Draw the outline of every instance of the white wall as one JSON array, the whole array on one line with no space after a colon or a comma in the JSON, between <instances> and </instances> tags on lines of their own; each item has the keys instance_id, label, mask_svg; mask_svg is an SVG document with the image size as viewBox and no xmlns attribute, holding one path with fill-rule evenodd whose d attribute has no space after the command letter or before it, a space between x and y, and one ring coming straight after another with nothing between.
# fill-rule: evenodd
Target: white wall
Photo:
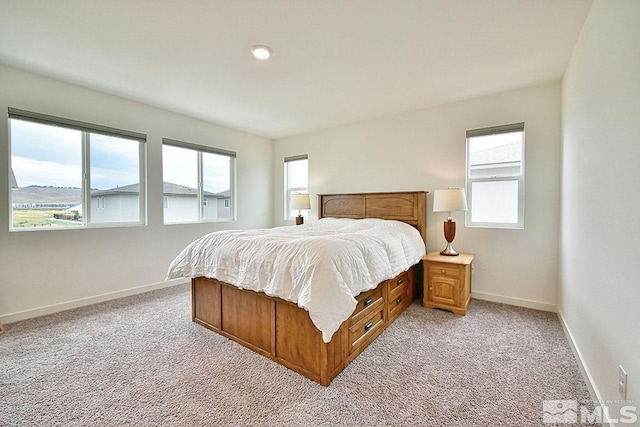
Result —
<instances>
[{"instance_id":1,"label":"white wall","mask_svg":"<svg viewBox=\"0 0 640 427\"><path fill-rule=\"evenodd\" d=\"M272 224L272 141L202 121L171 113L120 98L0 65L0 110L5 118L0 121L0 321L7 322L97 300L103 294L122 295L132 288L163 282L169 262L187 243L208 232L221 229L267 227ZM8 133L6 115L8 106L147 134L148 225L139 227L94 229L9 232L8 179ZM237 222L178 225L163 225L161 142L163 137L237 151Z\"/></svg>"},{"instance_id":2,"label":"white wall","mask_svg":"<svg viewBox=\"0 0 640 427\"><path fill-rule=\"evenodd\" d=\"M594 2L563 80L563 162L562 195L561 274L559 292L559 311L571 333L594 385L599 398L610 401L622 398L617 391L617 369L620 364L628 371L628 398L640 403L640 225L640 200L638 188L640 181L640 2L636 0L606 1Z\"/></svg>"},{"instance_id":3,"label":"white wall","mask_svg":"<svg viewBox=\"0 0 640 427\"><path fill-rule=\"evenodd\" d=\"M317 193L428 190L428 251L441 250L446 244L443 234L444 214L431 212L433 189L465 186L466 130L525 121L526 133L526 197L524 230L510 230L465 228L463 213L454 213L458 230L454 245L457 250L475 253L473 284L473 296L554 311L557 294L560 191L560 140L561 86L559 81L366 122L276 140L274 147L274 219L277 224L292 224L283 220L284 192L283 157L301 154L309 154L309 184L312 197L312 218L317 218Z\"/></svg>"}]
</instances>

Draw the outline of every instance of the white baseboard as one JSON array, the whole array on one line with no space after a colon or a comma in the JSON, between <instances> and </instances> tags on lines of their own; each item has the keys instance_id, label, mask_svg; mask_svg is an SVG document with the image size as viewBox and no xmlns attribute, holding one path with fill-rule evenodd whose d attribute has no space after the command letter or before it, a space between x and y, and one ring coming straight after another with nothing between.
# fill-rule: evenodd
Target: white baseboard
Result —
<instances>
[{"instance_id":1,"label":"white baseboard","mask_svg":"<svg viewBox=\"0 0 640 427\"><path fill-rule=\"evenodd\" d=\"M530 300L512 297L481 292L472 291L472 298L482 300L501 303L528 308L557 313L557 306L553 304Z\"/></svg>"},{"instance_id":2,"label":"white baseboard","mask_svg":"<svg viewBox=\"0 0 640 427\"><path fill-rule=\"evenodd\" d=\"M568 340L573 353L574 353L575 357L592 399L597 402L601 402L604 401L598 389L588 368L572 334L560 309L558 309L557 314L566 336ZM603 425L610 425L609 420L603 420Z\"/></svg>"},{"instance_id":3,"label":"white baseboard","mask_svg":"<svg viewBox=\"0 0 640 427\"><path fill-rule=\"evenodd\" d=\"M95 296L83 298L22 311L11 313L4 315L0 315L0 323L7 324L18 321L55 313L62 311L129 296L143 293L168 287L186 283L187 279L183 278L171 280L107 293Z\"/></svg>"}]
</instances>

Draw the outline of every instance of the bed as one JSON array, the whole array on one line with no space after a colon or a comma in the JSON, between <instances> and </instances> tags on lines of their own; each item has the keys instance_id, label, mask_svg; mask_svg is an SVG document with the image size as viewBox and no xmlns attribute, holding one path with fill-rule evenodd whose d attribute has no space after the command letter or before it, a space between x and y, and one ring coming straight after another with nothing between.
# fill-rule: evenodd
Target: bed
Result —
<instances>
[{"instance_id":1,"label":"bed","mask_svg":"<svg viewBox=\"0 0 640 427\"><path fill-rule=\"evenodd\" d=\"M215 271L205 267L197 268L188 266L194 258L206 266L199 258L206 258L206 248L220 243L224 231L200 238L209 246L198 245L198 240L185 249L170 266L168 277L191 276L192 298L192 320L197 323L239 343L264 356L322 385L326 386L389 325L409 306L419 292L420 264L412 251L408 260L397 260L380 268L386 275L379 283L376 278L383 274L374 267L384 264L376 260L368 277L372 283L364 283L355 287L340 275L336 276L339 280L325 279L325 283L300 289L288 283L284 284L285 291L275 291L263 284L253 286L250 269L239 268L240 273L228 273L226 266L231 262L245 263L238 255L228 255L226 261L219 261ZM264 233L276 233L276 241L280 233L289 229L290 233L313 233L318 228L326 227L365 228L372 224L384 223L394 229L408 228L407 223L419 232L419 243L423 252L426 235L426 192L395 192L387 193L324 194L318 196L319 221L306 225L258 231ZM372 246L369 234L354 243L366 249ZM322 257L310 258L303 264L313 266L321 262ZM240 233L233 241L245 239L263 239ZM327 302L336 310L325 316ZM326 293L323 304L315 304L314 300L323 300L322 293ZM304 240L308 245L323 239ZM293 270L296 266L288 265L286 269ZM308 294L321 295L312 299ZM264 290L256 292L250 288Z\"/></svg>"}]
</instances>

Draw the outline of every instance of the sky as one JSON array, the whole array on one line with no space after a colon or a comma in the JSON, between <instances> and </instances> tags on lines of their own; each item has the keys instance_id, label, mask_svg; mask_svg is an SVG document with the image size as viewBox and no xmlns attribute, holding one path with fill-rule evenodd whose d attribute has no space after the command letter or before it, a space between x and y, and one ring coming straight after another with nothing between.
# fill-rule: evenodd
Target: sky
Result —
<instances>
[{"instance_id":1,"label":"sky","mask_svg":"<svg viewBox=\"0 0 640 427\"><path fill-rule=\"evenodd\" d=\"M11 163L19 187L26 187L32 185L63 187L82 187L82 132L55 126L11 119ZM138 141L97 134L90 134L91 187L100 190L139 183L139 145Z\"/></svg>"},{"instance_id":2,"label":"sky","mask_svg":"<svg viewBox=\"0 0 640 427\"><path fill-rule=\"evenodd\" d=\"M163 181L194 188L197 188L198 178L198 160L197 151L168 145L163 145ZM205 191L216 193L228 190L230 189L230 158L226 156L209 153L203 153L203 187Z\"/></svg>"},{"instance_id":3,"label":"sky","mask_svg":"<svg viewBox=\"0 0 640 427\"><path fill-rule=\"evenodd\" d=\"M474 143L469 148L472 153L475 152L485 150L499 146L518 142L522 143L523 132L517 131L518 132L513 132L497 134L493 134L476 137L473 138Z\"/></svg>"},{"instance_id":4,"label":"sky","mask_svg":"<svg viewBox=\"0 0 640 427\"><path fill-rule=\"evenodd\" d=\"M55 126L14 119L10 119L11 151L11 164L19 187L26 187L31 185L82 188L82 132ZM139 183L139 141L91 133L89 141L91 189L104 190ZM193 188L197 188L197 159L195 151L165 146L163 150L164 162L164 181L185 185ZM230 162L229 157L205 153L203 157L203 177L205 191L220 192L230 189Z\"/></svg>"}]
</instances>

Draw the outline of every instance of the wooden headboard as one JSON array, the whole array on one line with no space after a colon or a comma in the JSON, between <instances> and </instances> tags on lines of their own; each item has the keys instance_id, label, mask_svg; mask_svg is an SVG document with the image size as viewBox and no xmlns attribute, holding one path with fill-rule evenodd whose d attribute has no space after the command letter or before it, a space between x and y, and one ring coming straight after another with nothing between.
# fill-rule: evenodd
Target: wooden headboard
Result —
<instances>
[{"instance_id":1,"label":"wooden headboard","mask_svg":"<svg viewBox=\"0 0 640 427\"><path fill-rule=\"evenodd\" d=\"M427 192L421 191L417 192L358 193L344 194L318 194L318 210L319 218L331 217L360 219L367 218L378 218L396 220L407 223L417 228L426 244L426 198Z\"/></svg>"}]
</instances>

